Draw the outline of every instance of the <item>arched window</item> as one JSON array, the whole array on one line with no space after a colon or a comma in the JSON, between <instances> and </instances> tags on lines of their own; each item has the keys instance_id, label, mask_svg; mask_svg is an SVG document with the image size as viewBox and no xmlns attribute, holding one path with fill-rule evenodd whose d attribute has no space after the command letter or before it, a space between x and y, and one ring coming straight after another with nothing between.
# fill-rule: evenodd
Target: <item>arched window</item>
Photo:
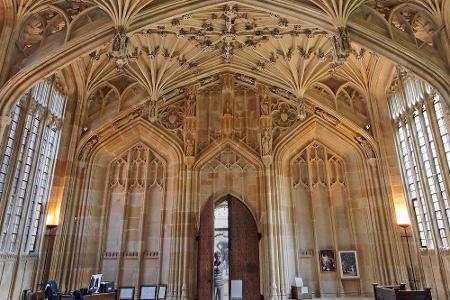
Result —
<instances>
[{"instance_id":1,"label":"arched window","mask_svg":"<svg viewBox=\"0 0 450 300\"><path fill-rule=\"evenodd\" d=\"M55 158L57 151L66 98L56 79L52 77L37 84L27 93L22 96L12 111L11 122L3 150L0 174L0 196L2 202L6 201L6 208L2 222L0 241L0 251L4 253L17 253L21 246L22 251L28 253L36 250L37 240L39 230L42 226L44 208L49 196Z\"/></svg>"},{"instance_id":2,"label":"arched window","mask_svg":"<svg viewBox=\"0 0 450 300\"><path fill-rule=\"evenodd\" d=\"M412 76L399 73L395 87L390 95L389 104L392 119L394 124L398 155L400 160L406 193L416 218L417 229L422 247L450 247L448 237L450 218L448 179L450 170L450 157L449 122L445 104L438 93L428 84Z\"/></svg>"}]
</instances>

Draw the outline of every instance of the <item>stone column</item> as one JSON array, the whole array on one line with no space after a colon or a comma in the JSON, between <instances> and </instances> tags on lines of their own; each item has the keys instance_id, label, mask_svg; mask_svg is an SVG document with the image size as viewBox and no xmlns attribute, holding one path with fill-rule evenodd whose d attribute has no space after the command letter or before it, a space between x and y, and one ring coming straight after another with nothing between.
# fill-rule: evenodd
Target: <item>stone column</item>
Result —
<instances>
[{"instance_id":1,"label":"stone column","mask_svg":"<svg viewBox=\"0 0 450 300\"><path fill-rule=\"evenodd\" d=\"M181 299L193 299L194 291L192 276L195 246L195 219L193 209L192 188L193 172L192 167L195 160L197 136L197 101L198 85L189 87L187 95L185 114L183 127L184 131L184 144L185 155L184 160L186 168L184 201L182 202L181 213L182 222L181 246L181 252L184 254L181 266L182 278L182 288Z\"/></svg>"},{"instance_id":2,"label":"stone column","mask_svg":"<svg viewBox=\"0 0 450 300\"><path fill-rule=\"evenodd\" d=\"M276 195L271 194L275 188L273 181L273 145L272 126L271 103L269 92L266 86L262 85L257 85L260 110L260 155L265 167L264 173L266 189L266 193L267 231L265 237L267 240L267 259L266 264L268 268L268 276L269 284L265 286L270 289L263 292L269 295L269 299L285 299L286 297L284 282L284 267L285 267L282 248L284 247L283 238L283 233L280 215L281 209L277 202Z\"/></svg>"}]
</instances>

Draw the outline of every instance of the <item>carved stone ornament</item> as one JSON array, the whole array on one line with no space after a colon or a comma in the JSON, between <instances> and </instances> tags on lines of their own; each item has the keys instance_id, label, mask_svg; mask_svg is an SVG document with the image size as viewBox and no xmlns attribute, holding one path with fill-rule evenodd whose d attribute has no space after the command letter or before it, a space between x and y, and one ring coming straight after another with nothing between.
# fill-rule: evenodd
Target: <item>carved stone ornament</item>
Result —
<instances>
[{"instance_id":1,"label":"carved stone ornament","mask_svg":"<svg viewBox=\"0 0 450 300\"><path fill-rule=\"evenodd\" d=\"M324 120L330 123L335 126L339 124L340 124L340 120L334 116L332 115L320 108L316 107L315 110L315 114Z\"/></svg>"},{"instance_id":2,"label":"carved stone ornament","mask_svg":"<svg viewBox=\"0 0 450 300\"><path fill-rule=\"evenodd\" d=\"M305 102L304 98L300 98L296 101L298 102L297 107L297 119L302 120L306 119L306 111Z\"/></svg>"},{"instance_id":3,"label":"carved stone ornament","mask_svg":"<svg viewBox=\"0 0 450 300\"><path fill-rule=\"evenodd\" d=\"M99 137L98 135L94 135L85 143L80 152L79 156L79 160L82 161L86 161L90 153L95 146L99 141Z\"/></svg>"},{"instance_id":4,"label":"carved stone ornament","mask_svg":"<svg viewBox=\"0 0 450 300\"><path fill-rule=\"evenodd\" d=\"M163 110L162 110L159 116L160 123L165 127L170 130L175 130L181 127L183 123L183 114L180 107L174 106L170 106Z\"/></svg>"},{"instance_id":5,"label":"carved stone ornament","mask_svg":"<svg viewBox=\"0 0 450 300\"><path fill-rule=\"evenodd\" d=\"M294 95L288 91L277 87L270 87L270 91L275 94L282 97L287 99L291 99L294 98Z\"/></svg>"},{"instance_id":6,"label":"carved stone ornament","mask_svg":"<svg viewBox=\"0 0 450 300\"><path fill-rule=\"evenodd\" d=\"M191 117L195 116L196 112L196 95L197 91L194 89L188 91L186 104L185 111L185 116L187 117Z\"/></svg>"},{"instance_id":7,"label":"carved stone ornament","mask_svg":"<svg viewBox=\"0 0 450 300\"><path fill-rule=\"evenodd\" d=\"M291 126L296 122L297 118L297 112L293 107L286 103L282 102L278 104L278 109L274 110L273 113L273 122L275 126L283 128L287 128Z\"/></svg>"},{"instance_id":8,"label":"carved stone ornament","mask_svg":"<svg viewBox=\"0 0 450 300\"><path fill-rule=\"evenodd\" d=\"M123 69L125 65L126 65L131 61L136 60L138 56L138 49L130 49L129 40L126 31L124 27L120 26L117 29L113 39L112 44L111 50L108 55L112 62L113 62L117 69Z\"/></svg>"},{"instance_id":9,"label":"carved stone ornament","mask_svg":"<svg viewBox=\"0 0 450 300\"><path fill-rule=\"evenodd\" d=\"M240 81L248 84L254 86L256 83L256 79L255 79L251 77L240 74L237 74L236 77L236 79Z\"/></svg>"},{"instance_id":10,"label":"carved stone ornament","mask_svg":"<svg viewBox=\"0 0 450 300\"><path fill-rule=\"evenodd\" d=\"M192 135L190 134L186 134L185 141L185 156L195 156L195 141Z\"/></svg>"},{"instance_id":11,"label":"carved stone ornament","mask_svg":"<svg viewBox=\"0 0 450 300\"><path fill-rule=\"evenodd\" d=\"M263 157L266 156L271 156L272 154L272 134L270 129L268 128L266 128L262 130L261 137L261 154Z\"/></svg>"},{"instance_id":12,"label":"carved stone ornament","mask_svg":"<svg viewBox=\"0 0 450 300\"><path fill-rule=\"evenodd\" d=\"M149 107L149 121L152 122L152 123L157 121L158 119L158 112L157 101L151 100L148 105Z\"/></svg>"},{"instance_id":13,"label":"carved stone ornament","mask_svg":"<svg viewBox=\"0 0 450 300\"><path fill-rule=\"evenodd\" d=\"M129 123L130 122L143 116L145 112L143 107L139 107L123 117L118 119L119 120L114 121L113 126L116 130L117 129Z\"/></svg>"},{"instance_id":14,"label":"carved stone ornament","mask_svg":"<svg viewBox=\"0 0 450 300\"><path fill-rule=\"evenodd\" d=\"M334 53L334 60L336 64L341 64L345 63L345 62L352 51L350 41L348 35L348 31L346 27L338 27L334 35L332 41Z\"/></svg>"},{"instance_id":15,"label":"carved stone ornament","mask_svg":"<svg viewBox=\"0 0 450 300\"><path fill-rule=\"evenodd\" d=\"M364 137L360 136L355 136L355 139L361 147L366 157L366 158L371 159L376 157L375 154L375 152L372 146Z\"/></svg>"}]
</instances>

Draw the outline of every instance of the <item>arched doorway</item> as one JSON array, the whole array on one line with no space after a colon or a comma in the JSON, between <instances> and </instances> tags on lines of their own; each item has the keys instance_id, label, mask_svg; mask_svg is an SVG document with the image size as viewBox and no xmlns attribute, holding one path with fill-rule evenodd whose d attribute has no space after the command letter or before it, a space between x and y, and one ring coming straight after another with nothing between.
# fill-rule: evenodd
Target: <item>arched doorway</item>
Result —
<instances>
[{"instance_id":1,"label":"arched doorway","mask_svg":"<svg viewBox=\"0 0 450 300\"><path fill-rule=\"evenodd\" d=\"M217 200L213 199L209 200L203 209L200 221L198 249L198 299L205 300L213 299L213 263L214 251L222 251L227 268L224 272L225 286L225 300L231 299L230 295L231 289L231 282L235 280L242 280L242 300L254 300L261 299L260 292L259 244L260 237L255 220L250 210L240 200L230 195L228 195ZM224 250L224 244L228 249Z\"/></svg>"}]
</instances>

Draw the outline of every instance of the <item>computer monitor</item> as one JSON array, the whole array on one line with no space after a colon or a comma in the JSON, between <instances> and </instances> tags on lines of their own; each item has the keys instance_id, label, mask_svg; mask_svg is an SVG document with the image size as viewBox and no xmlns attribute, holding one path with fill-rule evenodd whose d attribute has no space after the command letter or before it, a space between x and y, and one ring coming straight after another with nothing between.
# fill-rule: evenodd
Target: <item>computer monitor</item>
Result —
<instances>
[{"instance_id":1,"label":"computer monitor","mask_svg":"<svg viewBox=\"0 0 450 300\"><path fill-rule=\"evenodd\" d=\"M112 281L102 281L100 285L99 292L100 293L110 293L114 291L114 282Z\"/></svg>"},{"instance_id":2,"label":"computer monitor","mask_svg":"<svg viewBox=\"0 0 450 300\"><path fill-rule=\"evenodd\" d=\"M88 293L98 293L101 283L102 274L94 274L93 276L92 274L90 281L88 289Z\"/></svg>"}]
</instances>

